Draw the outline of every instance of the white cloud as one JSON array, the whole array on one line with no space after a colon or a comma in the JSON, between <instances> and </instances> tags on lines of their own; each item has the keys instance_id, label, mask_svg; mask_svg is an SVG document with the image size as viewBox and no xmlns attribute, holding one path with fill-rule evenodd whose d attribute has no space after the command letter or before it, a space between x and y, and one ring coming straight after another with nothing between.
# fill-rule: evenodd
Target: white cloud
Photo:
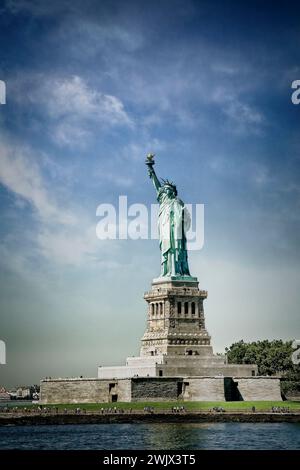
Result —
<instances>
[{"instance_id":1,"label":"white cloud","mask_svg":"<svg viewBox=\"0 0 300 470\"><path fill-rule=\"evenodd\" d=\"M259 127L264 123L265 119L262 113L260 112L252 106L245 102L239 97L238 93L234 91L229 88L221 87L216 87L212 95L212 101L220 105L222 111L230 120L234 122L236 126L236 130L243 130L247 129L247 131L252 130Z\"/></svg>"},{"instance_id":2,"label":"white cloud","mask_svg":"<svg viewBox=\"0 0 300 470\"><path fill-rule=\"evenodd\" d=\"M38 166L33 157L33 152L27 148L20 148L20 147L2 143L0 149L0 182L11 191L28 202L41 219L48 222L55 221L61 224L74 224L76 220L73 215L69 212L60 208L53 199L50 193L47 189Z\"/></svg>"},{"instance_id":3,"label":"white cloud","mask_svg":"<svg viewBox=\"0 0 300 470\"><path fill-rule=\"evenodd\" d=\"M115 96L102 93L88 86L84 80L77 75L67 79L58 79L46 81L38 91L32 93L31 99L44 107L49 117L53 120L54 126L53 138L59 145L73 145L84 144L91 134L91 125L95 125L104 128L120 125L132 126L132 122L126 112L123 103Z\"/></svg>"},{"instance_id":4,"label":"white cloud","mask_svg":"<svg viewBox=\"0 0 300 470\"><path fill-rule=\"evenodd\" d=\"M127 159L134 160L138 162L145 157L149 153L154 153L164 151L166 147L166 145L163 141L158 139L154 137L141 136L139 139L134 142L130 143L124 147L123 152L123 157Z\"/></svg>"},{"instance_id":5,"label":"white cloud","mask_svg":"<svg viewBox=\"0 0 300 470\"><path fill-rule=\"evenodd\" d=\"M216 62L218 63L213 63L211 68L212 68L213 71L224 75L233 76L240 72L238 67L234 65L228 64L225 62Z\"/></svg>"},{"instance_id":6,"label":"white cloud","mask_svg":"<svg viewBox=\"0 0 300 470\"><path fill-rule=\"evenodd\" d=\"M256 110L252 107L245 103L242 103L239 99L229 101L223 110L229 117L238 122L242 122L246 124L259 124L263 122L263 117L261 113Z\"/></svg>"},{"instance_id":7,"label":"white cloud","mask_svg":"<svg viewBox=\"0 0 300 470\"><path fill-rule=\"evenodd\" d=\"M69 265L78 266L85 264L89 258L94 257L97 250L97 243L98 241L95 234L95 227L90 227L86 228L86 224L83 223L73 228L51 227L43 227L37 236L37 240L41 254L46 258L52 262Z\"/></svg>"},{"instance_id":8,"label":"white cloud","mask_svg":"<svg viewBox=\"0 0 300 470\"><path fill-rule=\"evenodd\" d=\"M36 223L34 230L30 230L30 225L27 218L26 233L3 238L0 249L2 254L2 262L19 273L28 271L31 257L37 257L41 255L49 261L63 265L81 266L99 258L103 254L104 244L100 245L95 233L96 219L94 224L80 207L69 208L67 201L62 202L57 200L57 195L60 191L60 187L51 187L51 193L46 185L45 180L40 170L41 158L28 148L25 150L8 143L2 143L0 149L0 183L14 194L18 210L24 210L28 204L32 207ZM30 244L30 251L23 247ZM22 239L17 241L19 235Z\"/></svg>"},{"instance_id":9,"label":"white cloud","mask_svg":"<svg viewBox=\"0 0 300 470\"><path fill-rule=\"evenodd\" d=\"M61 78L40 75L23 77L11 81L14 100L23 107L26 101L32 106L36 106L39 118L39 125L45 125L52 140L59 145L75 147L79 145L85 147L88 143L93 134L119 126L133 127L134 123L127 113L121 100L116 96L104 93L88 85L84 79L78 76L73 76Z\"/></svg>"},{"instance_id":10,"label":"white cloud","mask_svg":"<svg viewBox=\"0 0 300 470\"><path fill-rule=\"evenodd\" d=\"M110 53L115 54L117 49L119 51L132 53L142 48L144 43L145 30L140 31L134 27L130 29L125 25L115 23L115 15L111 20L107 19L104 24L97 24L86 19L80 18L74 16L72 21L65 23L63 27L58 30L58 38L60 41L67 42L68 52L74 58L80 59L83 55L91 59L98 58L101 53ZM80 36L80 41L77 40Z\"/></svg>"},{"instance_id":11,"label":"white cloud","mask_svg":"<svg viewBox=\"0 0 300 470\"><path fill-rule=\"evenodd\" d=\"M124 123L129 124L130 120L125 111L122 102L114 96L104 94L96 90L89 87L83 79L78 76L74 76L67 79L48 80L39 92L37 97L47 108L50 115L55 118L62 118L66 116L71 116L79 118L94 119L112 124ZM40 93L44 93L43 97Z\"/></svg>"},{"instance_id":12,"label":"white cloud","mask_svg":"<svg viewBox=\"0 0 300 470\"><path fill-rule=\"evenodd\" d=\"M91 136L91 132L87 129L81 128L81 124L77 123L72 119L69 120L65 119L60 122L60 123L55 125L51 135L52 140L61 146L76 146L85 147L86 144Z\"/></svg>"},{"instance_id":13,"label":"white cloud","mask_svg":"<svg viewBox=\"0 0 300 470\"><path fill-rule=\"evenodd\" d=\"M120 268L121 265L114 255L115 249L118 249L118 243L111 240L104 241L97 238L96 233L96 223L94 224L83 213L81 219L75 227L58 226L48 226L42 225L39 231L36 235L36 242L38 249L38 253L49 262L62 266L72 266L78 268L83 268L87 266L91 269L92 265L101 264L104 268L111 269ZM109 243L109 252L107 249L107 243ZM108 255L113 255L113 261Z\"/></svg>"}]
</instances>

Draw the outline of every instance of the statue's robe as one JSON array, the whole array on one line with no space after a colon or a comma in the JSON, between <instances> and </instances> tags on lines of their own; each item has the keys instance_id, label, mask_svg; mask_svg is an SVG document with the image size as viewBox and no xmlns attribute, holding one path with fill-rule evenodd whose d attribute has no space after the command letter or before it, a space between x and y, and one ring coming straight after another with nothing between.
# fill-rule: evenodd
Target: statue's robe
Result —
<instances>
[{"instance_id":1,"label":"statue's robe","mask_svg":"<svg viewBox=\"0 0 300 470\"><path fill-rule=\"evenodd\" d=\"M171 266L171 255L174 255L175 262L174 273L182 275L190 275L187 260L186 237L185 232L190 228L190 216L182 201L178 197L172 198L166 195L162 187L158 192L158 201L160 205L158 221L158 227L162 260L163 265L167 262L167 266L161 266L163 275L167 270L169 275L172 269Z\"/></svg>"}]
</instances>

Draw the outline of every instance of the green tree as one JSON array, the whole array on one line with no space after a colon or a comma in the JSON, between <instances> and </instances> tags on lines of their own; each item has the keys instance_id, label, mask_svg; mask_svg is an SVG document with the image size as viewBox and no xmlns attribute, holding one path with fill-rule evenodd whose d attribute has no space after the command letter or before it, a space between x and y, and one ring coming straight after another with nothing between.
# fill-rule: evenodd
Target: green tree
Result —
<instances>
[{"instance_id":1,"label":"green tree","mask_svg":"<svg viewBox=\"0 0 300 470\"><path fill-rule=\"evenodd\" d=\"M242 340L231 345L229 349L226 348L227 355L229 363L235 363L246 364L255 363L258 367L258 373L261 375L273 375L278 374L285 375L294 370L293 364L291 358L293 350L292 347L292 341L283 342L282 340L271 340L273 341L266 340L248 343L247 344Z\"/></svg>"},{"instance_id":2,"label":"green tree","mask_svg":"<svg viewBox=\"0 0 300 470\"><path fill-rule=\"evenodd\" d=\"M299 365L293 365L291 357L293 352L292 341L272 340L273 341L266 340L248 343L246 343L242 340L230 345L230 348L225 348L226 354L227 352L228 363L247 364L257 364L258 368L258 374L263 375L270 376L278 374L282 376L282 388L283 392L300 393L300 369Z\"/></svg>"}]
</instances>

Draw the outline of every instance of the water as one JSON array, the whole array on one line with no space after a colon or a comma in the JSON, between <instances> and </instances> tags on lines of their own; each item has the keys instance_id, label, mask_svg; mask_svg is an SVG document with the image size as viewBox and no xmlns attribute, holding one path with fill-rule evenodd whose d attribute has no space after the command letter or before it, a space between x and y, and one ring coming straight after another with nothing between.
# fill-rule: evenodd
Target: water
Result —
<instances>
[{"instance_id":1,"label":"water","mask_svg":"<svg viewBox=\"0 0 300 470\"><path fill-rule=\"evenodd\" d=\"M136 449L169 450L224 449L300 449L300 424L280 423L216 423L186 424L112 424L78 425L12 426L0 427L0 449L26 449L31 450L44 449L65 450L78 449L82 450L89 449L97 450L124 449L132 450Z\"/></svg>"}]
</instances>

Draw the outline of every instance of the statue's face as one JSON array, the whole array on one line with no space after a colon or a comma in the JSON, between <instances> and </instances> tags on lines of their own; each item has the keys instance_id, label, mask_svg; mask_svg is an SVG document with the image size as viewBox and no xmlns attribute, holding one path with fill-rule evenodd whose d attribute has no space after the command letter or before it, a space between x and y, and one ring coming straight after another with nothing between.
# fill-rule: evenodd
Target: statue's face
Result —
<instances>
[{"instance_id":1,"label":"statue's face","mask_svg":"<svg viewBox=\"0 0 300 470\"><path fill-rule=\"evenodd\" d=\"M174 190L171 186L167 185L165 185L164 190L164 191L168 197L173 198L175 198L175 194Z\"/></svg>"}]
</instances>

